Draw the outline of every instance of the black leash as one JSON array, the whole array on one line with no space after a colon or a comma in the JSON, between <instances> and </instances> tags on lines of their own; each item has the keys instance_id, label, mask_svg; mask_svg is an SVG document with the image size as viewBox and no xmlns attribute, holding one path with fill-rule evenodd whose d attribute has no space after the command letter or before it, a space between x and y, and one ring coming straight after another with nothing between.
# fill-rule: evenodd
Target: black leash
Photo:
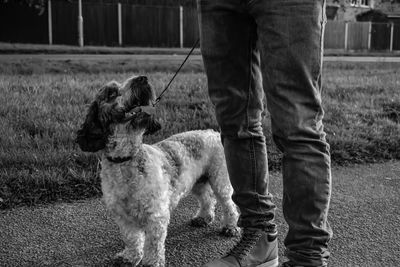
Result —
<instances>
[{"instance_id":1,"label":"black leash","mask_svg":"<svg viewBox=\"0 0 400 267\"><path fill-rule=\"evenodd\" d=\"M163 95L179 72L183 66L186 62L189 57L192 53L195 48L198 44L199 43L199 39L197 39L197 40L194 44L190 51L187 55L185 59L169 82L165 88L156 99L154 103L153 102L153 106L157 105Z\"/></svg>"}]
</instances>

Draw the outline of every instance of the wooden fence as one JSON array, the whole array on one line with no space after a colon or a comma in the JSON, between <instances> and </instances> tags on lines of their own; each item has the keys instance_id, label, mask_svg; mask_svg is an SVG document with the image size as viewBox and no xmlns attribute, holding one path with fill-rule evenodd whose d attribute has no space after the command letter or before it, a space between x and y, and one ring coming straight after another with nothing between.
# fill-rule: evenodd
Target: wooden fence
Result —
<instances>
[{"instance_id":1,"label":"wooden fence","mask_svg":"<svg viewBox=\"0 0 400 267\"><path fill-rule=\"evenodd\" d=\"M192 6L152 6L134 5L126 3L110 3L82 2L83 31L79 31L79 9L76 2L60 1L49 1L49 8L39 17L36 10L27 6L13 3L3 4L0 9L0 41L7 42L83 45L157 47L191 47L198 37L198 25L196 8ZM352 50L400 50L400 24L396 24L361 22L348 22L328 21L325 31L324 46L329 49Z\"/></svg>"},{"instance_id":2,"label":"wooden fence","mask_svg":"<svg viewBox=\"0 0 400 267\"><path fill-rule=\"evenodd\" d=\"M328 21L326 26L324 44L325 48L331 49L354 50L387 50L391 51L396 50L400 50L400 24L386 23L356 22L346 22Z\"/></svg>"}]
</instances>

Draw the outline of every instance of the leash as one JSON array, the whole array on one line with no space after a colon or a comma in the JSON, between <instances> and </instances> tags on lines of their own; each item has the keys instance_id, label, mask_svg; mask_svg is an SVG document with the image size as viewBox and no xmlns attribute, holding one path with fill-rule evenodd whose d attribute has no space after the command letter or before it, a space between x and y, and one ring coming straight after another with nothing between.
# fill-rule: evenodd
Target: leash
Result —
<instances>
[{"instance_id":1,"label":"leash","mask_svg":"<svg viewBox=\"0 0 400 267\"><path fill-rule=\"evenodd\" d=\"M135 115L139 112L144 112L150 115L154 115L155 111L155 107L160 101L163 95L169 87L172 82L180 71L190 56L193 52L195 48L198 44L199 43L199 39L197 39L188 54L167 85L164 89L156 99L152 105L153 106L138 106L133 108L128 116L121 121L125 122L129 121L134 118ZM132 156L122 157L117 157L113 158L108 156L109 157L106 157L108 161L119 164L128 161L132 160Z\"/></svg>"},{"instance_id":2,"label":"leash","mask_svg":"<svg viewBox=\"0 0 400 267\"><path fill-rule=\"evenodd\" d=\"M187 55L183 62L175 73L173 77L171 79L167 85L164 89L156 99L154 103L153 102L153 107L155 107L160 101L163 95L177 75L183 66L186 62L189 57L193 52L195 48L198 44L199 43L199 39L198 38L192 47L190 51Z\"/></svg>"},{"instance_id":3,"label":"leash","mask_svg":"<svg viewBox=\"0 0 400 267\"><path fill-rule=\"evenodd\" d=\"M198 38L187 55L182 63L173 76L170 80L169 82L160 94L152 104L153 105L145 106L138 106L133 108L130 113L129 116L124 119L123 122L126 122L130 120L134 117L136 113L140 112L144 112L150 115L154 115L155 113L155 107L160 101L162 97L169 87L188 59L195 49L199 42L199 38Z\"/></svg>"}]
</instances>

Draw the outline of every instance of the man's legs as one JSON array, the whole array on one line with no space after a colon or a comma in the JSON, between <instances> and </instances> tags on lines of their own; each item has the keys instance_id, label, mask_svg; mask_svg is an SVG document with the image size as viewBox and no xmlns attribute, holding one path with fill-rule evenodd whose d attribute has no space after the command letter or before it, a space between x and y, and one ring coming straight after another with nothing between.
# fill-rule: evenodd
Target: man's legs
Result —
<instances>
[{"instance_id":1,"label":"man's legs","mask_svg":"<svg viewBox=\"0 0 400 267\"><path fill-rule=\"evenodd\" d=\"M272 196L268 192L268 176L266 146L261 124L262 103L263 93L261 85L261 75L259 65L259 54L256 48L256 26L254 20L244 12L242 0L206 1L199 0L199 4L201 39L201 49L208 80L209 95L215 107L217 120L220 126L227 163L228 170L234 191L233 199L240 209L241 214L238 226L243 227L275 228L271 222L274 217L275 206L271 201Z\"/></svg>"},{"instance_id":2,"label":"man's legs","mask_svg":"<svg viewBox=\"0 0 400 267\"><path fill-rule=\"evenodd\" d=\"M266 96L268 109L271 115L273 136L276 143L283 153L283 210L285 219L289 226L289 231L285 240L287 258L296 265L313 266L326 266L329 255L327 246L332 234L327 219L331 190L331 180L329 147L325 140L325 135L322 122L323 114L321 103L321 76L323 32L325 20L323 0L272 0L266 1L256 0L249 3L249 9L256 21L257 25L262 63L263 83Z\"/></svg>"},{"instance_id":3,"label":"man's legs","mask_svg":"<svg viewBox=\"0 0 400 267\"><path fill-rule=\"evenodd\" d=\"M215 107L217 120L220 126L230 180L234 189L233 200L239 208L241 213L238 225L244 229L242 239L227 257L210 262L207 266L243 266L253 266L263 263L266 267L278 265L278 258L275 223L273 224L275 205L271 202L272 197L268 192L268 169L265 139L262 131L261 120L263 92L261 82L260 62L258 50L256 49L257 37L255 20L247 14L246 3L241 0L199 0L199 9L201 41L201 49L208 80L209 95Z\"/></svg>"}]
</instances>

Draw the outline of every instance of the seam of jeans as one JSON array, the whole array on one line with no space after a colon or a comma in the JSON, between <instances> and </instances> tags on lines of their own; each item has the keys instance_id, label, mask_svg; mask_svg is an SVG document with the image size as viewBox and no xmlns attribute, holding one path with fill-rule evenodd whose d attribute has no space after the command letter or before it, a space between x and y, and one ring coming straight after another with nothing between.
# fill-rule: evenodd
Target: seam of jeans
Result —
<instances>
[{"instance_id":1,"label":"seam of jeans","mask_svg":"<svg viewBox=\"0 0 400 267\"><path fill-rule=\"evenodd\" d=\"M322 122L324 115L324 111L322 105L322 76L323 64L324 42L324 36L326 20L326 0L322 0L321 3L321 19L320 24L321 28L320 32L319 49L319 63L320 65L319 72L316 83L319 87L319 108L317 112L316 113L314 120L314 124L319 135L320 140L321 140L326 143L325 135L326 137L326 135L323 128L323 123L322 126L321 131L318 131L317 124L320 120L322 124Z\"/></svg>"},{"instance_id":2,"label":"seam of jeans","mask_svg":"<svg viewBox=\"0 0 400 267\"><path fill-rule=\"evenodd\" d=\"M252 167L251 173L251 177L253 184L253 192L257 193L257 165L255 151L254 139L252 136L250 139L250 151L251 169ZM257 210L258 212L261 211L260 204L260 200L258 196L258 194L254 194L254 197L257 203Z\"/></svg>"},{"instance_id":3,"label":"seam of jeans","mask_svg":"<svg viewBox=\"0 0 400 267\"><path fill-rule=\"evenodd\" d=\"M250 29L247 53L248 59L248 67L249 67L247 75L248 75L247 81L248 81L247 87L247 91L246 98L247 96L246 103L246 116L245 121L247 134L248 134L249 126L249 111L250 97L250 93L252 82L251 77L252 79L252 70L251 66L252 66L251 47L252 40L251 39L251 29Z\"/></svg>"},{"instance_id":4,"label":"seam of jeans","mask_svg":"<svg viewBox=\"0 0 400 267\"><path fill-rule=\"evenodd\" d=\"M248 111L250 102L250 95L254 81L252 77L253 77L253 67L252 69L253 62L252 53L253 53L252 49L253 45L253 35L254 33L250 27L249 35L248 50L249 66L248 64L249 69L248 74L249 75L248 80L248 89L247 100L246 113L246 117L247 131L249 128L249 115ZM257 202L257 211L260 212L262 211L260 204L260 200L257 189L258 180L257 173L257 163L255 147L254 141L254 137L251 137L251 147L252 159L251 157L252 165L252 172L253 190L256 202Z\"/></svg>"},{"instance_id":5,"label":"seam of jeans","mask_svg":"<svg viewBox=\"0 0 400 267\"><path fill-rule=\"evenodd\" d=\"M325 10L324 12L326 5L326 0L322 0L321 3L321 20L320 45L320 65L321 63L319 78L321 79L322 66L323 52L323 42L324 32L326 17ZM319 227L327 231L329 230L325 227L327 224L328 210L329 210L331 194L332 182L330 178L330 189L327 197L328 201L324 210L322 215L321 220ZM323 88L320 88L320 98L322 98L322 94L321 89ZM323 112L322 109L322 105L321 108L321 112ZM318 111L317 115L317 117L319 113ZM329 176L331 175L329 171Z\"/></svg>"}]
</instances>

